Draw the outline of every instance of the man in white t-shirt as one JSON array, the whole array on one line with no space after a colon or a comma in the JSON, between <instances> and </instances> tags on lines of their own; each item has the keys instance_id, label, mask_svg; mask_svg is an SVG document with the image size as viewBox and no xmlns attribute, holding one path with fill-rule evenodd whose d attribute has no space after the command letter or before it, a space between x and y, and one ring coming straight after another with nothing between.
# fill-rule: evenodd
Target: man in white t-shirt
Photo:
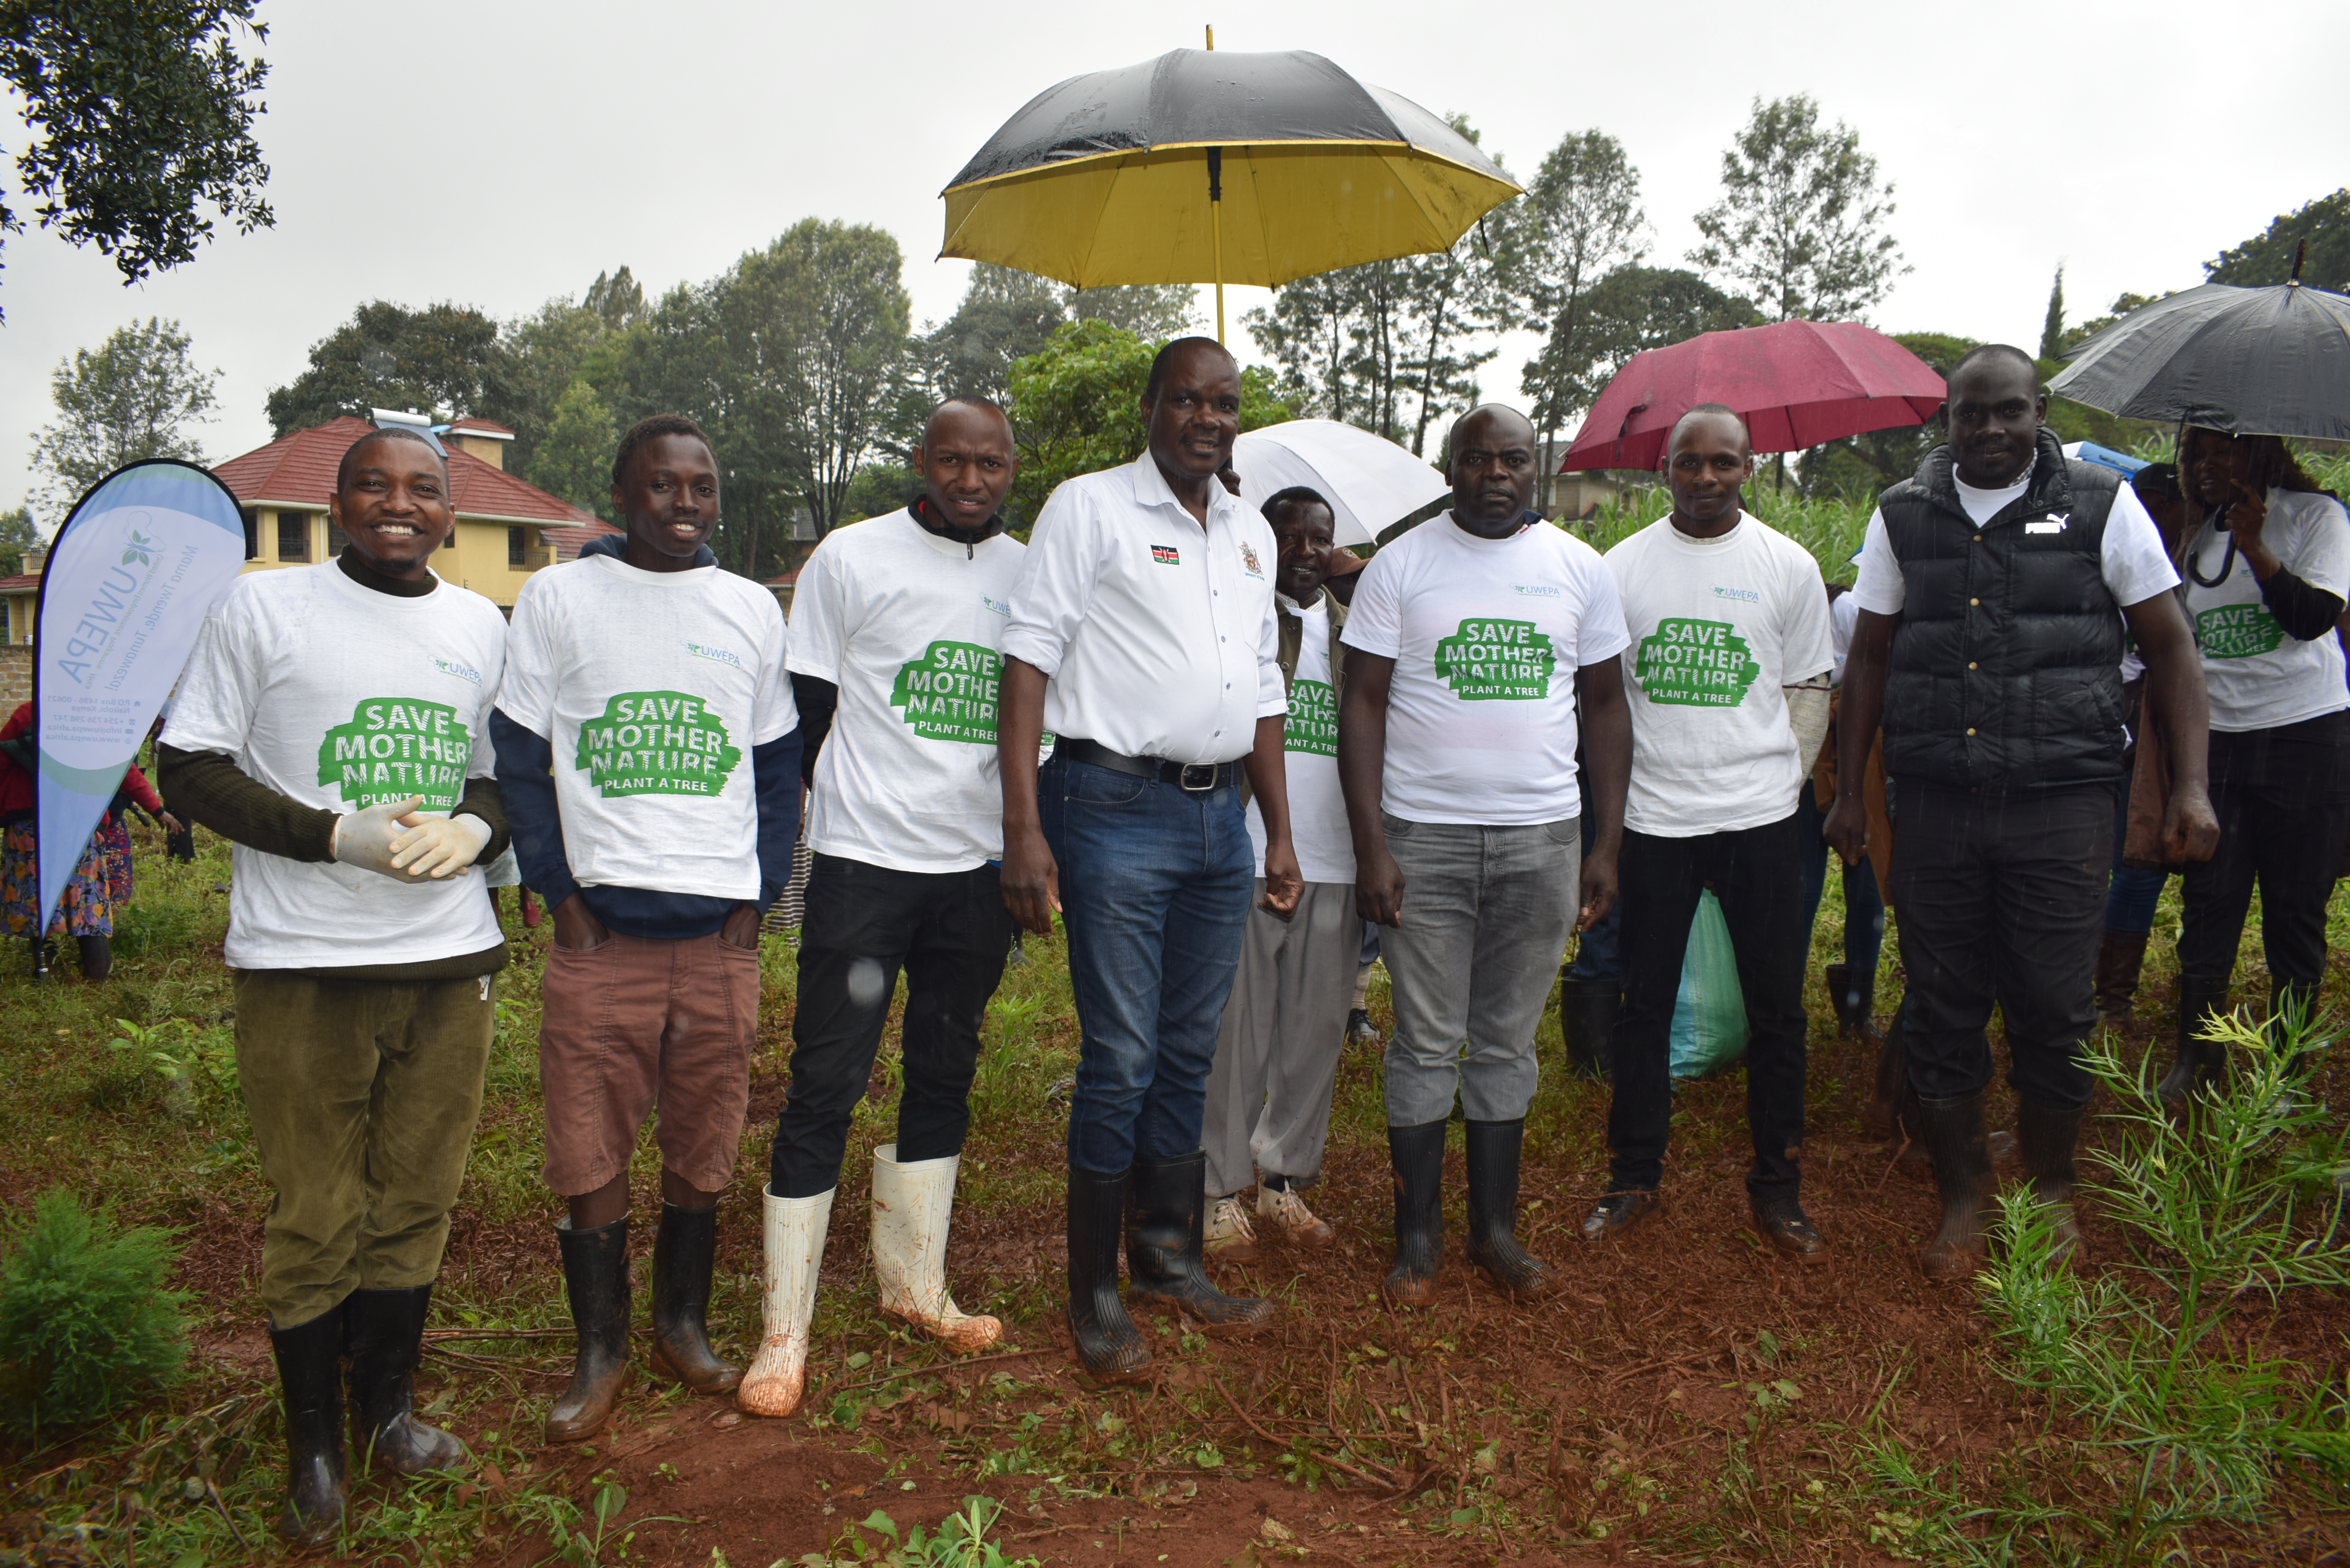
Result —
<instances>
[{"instance_id":1,"label":"man in white t-shirt","mask_svg":"<svg viewBox=\"0 0 2350 1568\"><path fill-rule=\"evenodd\" d=\"M2002 1014L2018 1104L2017 1143L2035 1196L2050 1206L2065 1248L2080 1244L2071 1213L2074 1143L2093 1084L2079 1052L2096 1018L2091 978L2105 901L2124 742L2120 675L2125 618L2147 669L2147 697L2170 741L2173 787L2162 836L2175 859L2208 858L2218 832L2206 791L2207 697L2161 536L2141 504L2112 470L2068 460L2051 431L2033 359L2012 346L1972 349L1949 375L1948 443L1928 453L1916 476L1886 492L1865 535L1839 718L1838 798L1825 826L1831 846L1853 860L1866 845L1865 763L1880 722L1895 842L1888 880L1908 983L1900 1015L1911 1099L1901 1114L1931 1154L1944 1214L1920 1261L1929 1279L1966 1282L1981 1268L1991 1178L1983 1116L1993 1062L1984 1031L1994 1002Z\"/></svg>"},{"instance_id":2,"label":"man in white t-shirt","mask_svg":"<svg viewBox=\"0 0 2350 1568\"><path fill-rule=\"evenodd\" d=\"M1336 1232L1306 1205L1302 1191L1318 1180L1336 1074L1360 950L1362 926L1355 909L1353 854L1336 764L1337 703L1343 675L1339 638L1348 612L1324 588L1334 548L1334 516L1325 497L1302 486L1274 493L1263 508L1280 547L1275 574L1281 667L1289 692L1284 744L1293 842L1305 888L1295 912L1286 919L1262 909L1253 910L1208 1083L1203 1132L1210 1210L1205 1249L1234 1262L1253 1258L1256 1241L1243 1191L1262 1173L1256 1212L1281 1238L1302 1247L1326 1247ZM1249 802L1249 832L1261 866L1266 842L1261 815Z\"/></svg>"},{"instance_id":3,"label":"man in white t-shirt","mask_svg":"<svg viewBox=\"0 0 2350 1568\"><path fill-rule=\"evenodd\" d=\"M234 868L225 958L234 974L238 1075L263 1170L275 1193L264 1232L259 1286L283 1389L290 1476L280 1533L306 1546L336 1539L346 1505L344 1357L359 1445L378 1467L409 1474L459 1465L464 1446L412 1415L411 1377L478 1111L495 1017L494 978L507 956L474 861L504 847L504 815L484 732L504 659L505 626L489 600L434 576L430 562L455 524L444 455L424 431L392 426L362 435L343 455L328 514L349 541L336 562L243 576L209 614L157 745L161 782L177 809L232 840Z\"/></svg>"},{"instance_id":4,"label":"man in white t-shirt","mask_svg":"<svg viewBox=\"0 0 2350 1568\"><path fill-rule=\"evenodd\" d=\"M492 731L524 880L547 900L556 928L542 983L541 1073L546 1121L546 1179L568 1203L558 1238L577 1343L571 1382L547 1415L549 1442L583 1442L601 1431L629 1379L629 1165L643 1120L658 1106L663 1208L653 1253L650 1362L695 1393L732 1393L742 1374L712 1352L705 1330L719 1194L731 1179L739 1151L760 999L759 917L786 883L799 809L798 724L785 670L785 626L774 595L751 580L719 569L706 543L720 517L718 462L700 428L681 415L654 415L629 428L615 456L611 501L628 531L591 544L578 560L534 574L518 596Z\"/></svg>"},{"instance_id":5,"label":"man in white t-shirt","mask_svg":"<svg viewBox=\"0 0 2350 1568\"><path fill-rule=\"evenodd\" d=\"M1064 912L1072 988L1083 1035L1068 1129L1068 1322L1082 1365L1097 1378L1147 1377L1152 1354L1118 1293L1120 1229L1132 1290L1216 1331L1249 1331L1271 1317L1270 1302L1224 1294L1204 1270L1205 1156L1201 1145L1205 1083L1248 919L1255 868L1238 784L1244 770L1266 828L1263 903L1278 915L1294 912L1301 887L1291 842L1283 745L1287 702L1277 659L1274 536L1262 516L1216 481L1237 435L1242 388L1238 362L1212 339L1173 340L1153 360L1139 405L1149 447L1134 463L1074 478L1056 488L1038 516L1013 596L1000 713L1005 900L1018 922L1043 936ZM1058 738L1042 770L1029 765L1046 727Z\"/></svg>"},{"instance_id":6,"label":"man in white t-shirt","mask_svg":"<svg viewBox=\"0 0 2350 1568\"><path fill-rule=\"evenodd\" d=\"M1741 491L1755 467L1746 424L1729 408L1710 403L1683 413L1669 434L1665 462L1672 512L1607 554L1635 649L1625 678L1634 738L1620 876L1626 999L1614 1039L1610 1189L1582 1223L1588 1241L1617 1234L1659 1208L1672 1099L1669 1037L1692 919L1705 888L1716 892L1733 950L1750 1032L1747 1106L1754 1155L1746 1180L1756 1230L1777 1252L1806 1264L1825 1262L1828 1251L1799 1202L1806 1074L1806 1018L1801 1002L1807 950L1798 795L1825 733L1833 650L1825 584L1809 552L1741 509Z\"/></svg>"},{"instance_id":7,"label":"man in white t-shirt","mask_svg":"<svg viewBox=\"0 0 2350 1568\"><path fill-rule=\"evenodd\" d=\"M983 400L958 398L931 411L914 458L926 490L906 509L830 531L802 568L794 596L788 656L810 789L810 848L787 1097L777 1122L764 1207L771 1217L764 1346L737 1393L738 1405L757 1415L790 1416L802 1397L816 1278L854 1107L865 1095L900 971L908 982L901 1035L902 1086L895 1141L874 1151L870 1235L881 1310L963 1353L985 1348L1001 1335L997 1318L962 1313L945 1288L945 1252L983 1019L1003 971L1014 929L1000 887L1001 809L996 731L1001 638L1024 545L1006 535L998 508L1015 474L1013 431L1002 410Z\"/></svg>"},{"instance_id":8,"label":"man in white t-shirt","mask_svg":"<svg viewBox=\"0 0 2350 1568\"><path fill-rule=\"evenodd\" d=\"M1539 1079L1534 1036L1571 929L1603 918L1615 898L1630 740L1618 654L1628 644L1615 582L1592 547L1527 509L1535 473L1534 430L1516 410L1491 404L1462 416L1448 439L1453 508L1380 549L1362 574L1349 611L1338 759L1356 856L1360 914L1380 925L1397 1023L1386 1054L1385 1096L1396 1197L1396 1258L1384 1289L1399 1303L1430 1301L1441 1256L1441 1172L1446 1125L1457 1100L1466 1119L1470 1261L1515 1299L1537 1299L1555 1287L1556 1272L1523 1251L1514 1234L1524 1116ZM1599 823L1590 856L1582 856L1575 758L1579 705Z\"/></svg>"}]
</instances>

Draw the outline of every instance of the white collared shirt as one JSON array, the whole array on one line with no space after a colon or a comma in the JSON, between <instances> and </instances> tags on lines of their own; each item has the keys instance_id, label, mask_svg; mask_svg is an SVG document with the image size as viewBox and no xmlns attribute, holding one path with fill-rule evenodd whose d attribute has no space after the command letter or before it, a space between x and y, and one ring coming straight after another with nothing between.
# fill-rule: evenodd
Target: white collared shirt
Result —
<instances>
[{"instance_id":1,"label":"white collared shirt","mask_svg":"<svg viewBox=\"0 0 2350 1568\"><path fill-rule=\"evenodd\" d=\"M1012 611L1001 649L1048 676L1044 726L1057 735L1086 738L1118 753L1188 763L1233 762L1252 751L1257 718L1287 712L1271 580L1277 553L1271 527L1257 511L1212 483L1205 528L1184 510L1148 452L1131 465L1073 478L1055 489L1038 517L1011 594Z\"/></svg>"}]
</instances>

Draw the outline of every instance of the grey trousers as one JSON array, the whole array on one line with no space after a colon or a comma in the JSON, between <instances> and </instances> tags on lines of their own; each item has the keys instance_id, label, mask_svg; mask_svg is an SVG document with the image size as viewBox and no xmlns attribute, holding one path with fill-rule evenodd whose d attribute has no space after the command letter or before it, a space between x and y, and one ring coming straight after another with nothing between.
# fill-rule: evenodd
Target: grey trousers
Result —
<instances>
[{"instance_id":1,"label":"grey trousers","mask_svg":"<svg viewBox=\"0 0 2350 1568\"><path fill-rule=\"evenodd\" d=\"M1382 955L1389 972L1396 1024L1385 1057L1385 1099L1390 1126L1419 1126L1449 1117L1456 1096L1470 1121L1508 1121L1523 1117L1539 1079L1534 1035L1557 973L1579 903L1580 836L1577 818L1527 826L1485 826L1413 823L1382 813L1388 843L1404 880L1400 929L1381 930Z\"/></svg>"},{"instance_id":2,"label":"grey trousers","mask_svg":"<svg viewBox=\"0 0 2350 1568\"><path fill-rule=\"evenodd\" d=\"M1207 1157L1207 1191L1211 1198L1237 1192L1253 1183L1257 1168L1304 1187L1318 1176L1327 1133L1334 1086L1362 938L1353 884L1307 883L1294 918L1286 922L1253 906L1230 998L1222 1017L1214 1061L1207 1084L1202 1138ZM1265 883L1257 879L1253 898L1262 898Z\"/></svg>"}]
</instances>

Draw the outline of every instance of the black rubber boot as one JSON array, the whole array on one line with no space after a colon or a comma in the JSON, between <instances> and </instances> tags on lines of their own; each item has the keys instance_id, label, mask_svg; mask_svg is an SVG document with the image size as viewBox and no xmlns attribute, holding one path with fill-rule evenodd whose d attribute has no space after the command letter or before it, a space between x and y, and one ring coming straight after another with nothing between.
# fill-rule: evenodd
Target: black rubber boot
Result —
<instances>
[{"instance_id":1,"label":"black rubber boot","mask_svg":"<svg viewBox=\"0 0 2350 1568\"><path fill-rule=\"evenodd\" d=\"M2107 929L2102 932L2094 973L2094 987L2101 1024L2116 1031L2126 1030L2132 1021L2135 994L2140 980L2149 933L2127 932Z\"/></svg>"},{"instance_id":2,"label":"black rubber boot","mask_svg":"<svg viewBox=\"0 0 2350 1568\"><path fill-rule=\"evenodd\" d=\"M1209 1278L1203 1267L1205 1153L1201 1151L1170 1159L1137 1159L1131 1168L1125 1242L1129 1280L1136 1296L1171 1304L1212 1330L1253 1331L1270 1320L1274 1309L1268 1300L1226 1295Z\"/></svg>"},{"instance_id":3,"label":"black rubber boot","mask_svg":"<svg viewBox=\"0 0 2350 1568\"><path fill-rule=\"evenodd\" d=\"M1557 1272L1525 1251L1514 1235L1520 1185L1520 1168L1524 1124L1522 1118L1507 1121L1467 1121L1465 1143L1469 1220L1466 1250L1469 1260L1513 1299L1523 1302L1540 1300L1555 1291L1563 1282Z\"/></svg>"},{"instance_id":4,"label":"black rubber boot","mask_svg":"<svg viewBox=\"0 0 2350 1568\"><path fill-rule=\"evenodd\" d=\"M76 937L79 966L86 980L102 981L109 977L113 961L110 940L108 936L94 934Z\"/></svg>"},{"instance_id":5,"label":"black rubber boot","mask_svg":"<svg viewBox=\"0 0 2350 1568\"><path fill-rule=\"evenodd\" d=\"M287 1498L277 1526L280 1535L296 1545L316 1547L335 1541L341 1529L346 1504L346 1467L344 1445L341 1355L344 1306L338 1306L292 1329L270 1331L281 1386L288 1454Z\"/></svg>"},{"instance_id":6,"label":"black rubber boot","mask_svg":"<svg viewBox=\"0 0 2350 1568\"><path fill-rule=\"evenodd\" d=\"M1620 981L1612 978L1575 978L1567 969L1562 969L1561 1023L1572 1073L1600 1081L1608 1078L1612 1066L1612 1038L1621 1000Z\"/></svg>"},{"instance_id":7,"label":"black rubber boot","mask_svg":"<svg viewBox=\"0 0 2350 1568\"><path fill-rule=\"evenodd\" d=\"M1129 1173L1097 1174L1070 1168L1066 1179L1068 1322L1082 1365L1089 1375L1110 1383L1145 1381L1152 1362L1151 1352L1127 1312L1118 1292L1118 1258Z\"/></svg>"},{"instance_id":8,"label":"black rubber boot","mask_svg":"<svg viewBox=\"0 0 2350 1568\"><path fill-rule=\"evenodd\" d=\"M412 1413L412 1385L432 1289L429 1285L402 1289L355 1291L344 1303L343 1347L349 1359L348 1387L355 1422L354 1446L362 1461L403 1475L457 1469L468 1459L464 1445L454 1436L418 1419Z\"/></svg>"},{"instance_id":9,"label":"black rubber boot","mask_svg":"<svg viewBox=\"0 0 2350 1568\"><path fill-rule=\"evenodd\" d=\"M2035 1198L2049 1208L2055 1232L2051 1256L2063 1262L2080 1256L2084 1244L2073 1208L2076 1183L2074 1155L2085 1107L2061 1108L2018 1097L2017 1131L2021 1160Z\"/></svg>"},{"instance_id":10,"label":"black rubber boot","mask_svg":"<svg viewBox=\"0 0 2350 1568\"><path fill-rule=\"evenodd\" d=\"M628 1266L629 1219L584 1231L559 1226L557 1233L577 1340L575 1363L569 1386L549 1411L546 1431L548 1443L586 1441L601 1432L632 1378L628 1348L631 1302Z\"/></svg>"},{"instance_id":11,"label":"black rubber boot","mask_svg":"<svg viewBox=\"0 0 2350 1568\"><path fill-rule=\"evenodd\" d=\"M706 1314L713 1269L716 1227L716 1208L691 1210L664 1202L652 1262L651 1341L650 1357L653 1365L697 1394L722 1395L733 1392L741 1380L742 1369L716 1356L707 1339Z\"/></svg>"},{"instance_id":12,"label":"black rubber boot","mask_svg":"<svg viewBox=\"0 0 2350 1568\"><path fill-rule=\"evenodd\" d=\"M2213 1083L2225 1081L2226 1046L2199 1035L2208 1020L2228 1012L2229 986L2226 980L2181 975L2175 1063L2157 1088L2161 1103L2173 1113L2185 1111L2194 1095Z\"/></svg>"},{"instance_id":13,"label":"black rubber boot","mask_svg":"<svg viewBox=\"0 0 2350 1568\"><path fill-rule=\"evenodd\" d=\"M1441 1178L1447 1121L1441 1119L1411 1127L1390 1126L1388 1130L1394 1179L1395 1260L1382 1289L1388 1299L1399 1304L1422 1305L1432 1300L1442 1253Z\"/></svg>"},{"instance_id":14,"label":"black rubber boot","mask_svg":"<svg viewBox=\"0 0 2350 1568\"><path fill-rule=\"evenodd\" d=\"M1876 974L1873 969L1856 978L1846 964L1824 965L1824 981L1842 1036L1877 1042L1883 1038L1873 1017Z\"/></svg>"},{"instance_id":15,"label":"black rubber boot","mask_svg":"<svg viewBox=\"0 0 2350 1568\"><path fill-rule=\"evenodd\" d=\"M1929 1279L1941 1283L1971 1279L1985 1265L1986 1210L1993 1184L1984 1124L1985 1096L1981 1089L1970 1095L1939 1101L1911 1095L1906 1113L1920 1122L1921 1139L1930 1155L1942 1207L1941 1229L1923 1251L1921 1267Z\"/></svg>"}]
</instances>

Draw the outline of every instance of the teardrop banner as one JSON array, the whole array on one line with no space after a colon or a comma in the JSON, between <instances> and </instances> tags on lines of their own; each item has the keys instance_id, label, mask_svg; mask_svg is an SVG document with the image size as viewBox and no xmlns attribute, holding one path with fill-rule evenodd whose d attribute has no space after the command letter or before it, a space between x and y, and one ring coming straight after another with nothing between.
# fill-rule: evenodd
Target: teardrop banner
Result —
<instances>
[{"instance_id":1,"label":"teardrop banner","mask_svg":"<svg viewBox=\"0 0 2350 1568\"><path fill-rule=\"evenodd\" d=\"M40 587L36 625L33 734L39 754L35 808L40 931L46 931L90 838L188 659L207 612L242 570L246 544L235 497L208 471L189 463L159 458L116 470L86 493L53 538Z\"/></svg>"}]
</instances>

